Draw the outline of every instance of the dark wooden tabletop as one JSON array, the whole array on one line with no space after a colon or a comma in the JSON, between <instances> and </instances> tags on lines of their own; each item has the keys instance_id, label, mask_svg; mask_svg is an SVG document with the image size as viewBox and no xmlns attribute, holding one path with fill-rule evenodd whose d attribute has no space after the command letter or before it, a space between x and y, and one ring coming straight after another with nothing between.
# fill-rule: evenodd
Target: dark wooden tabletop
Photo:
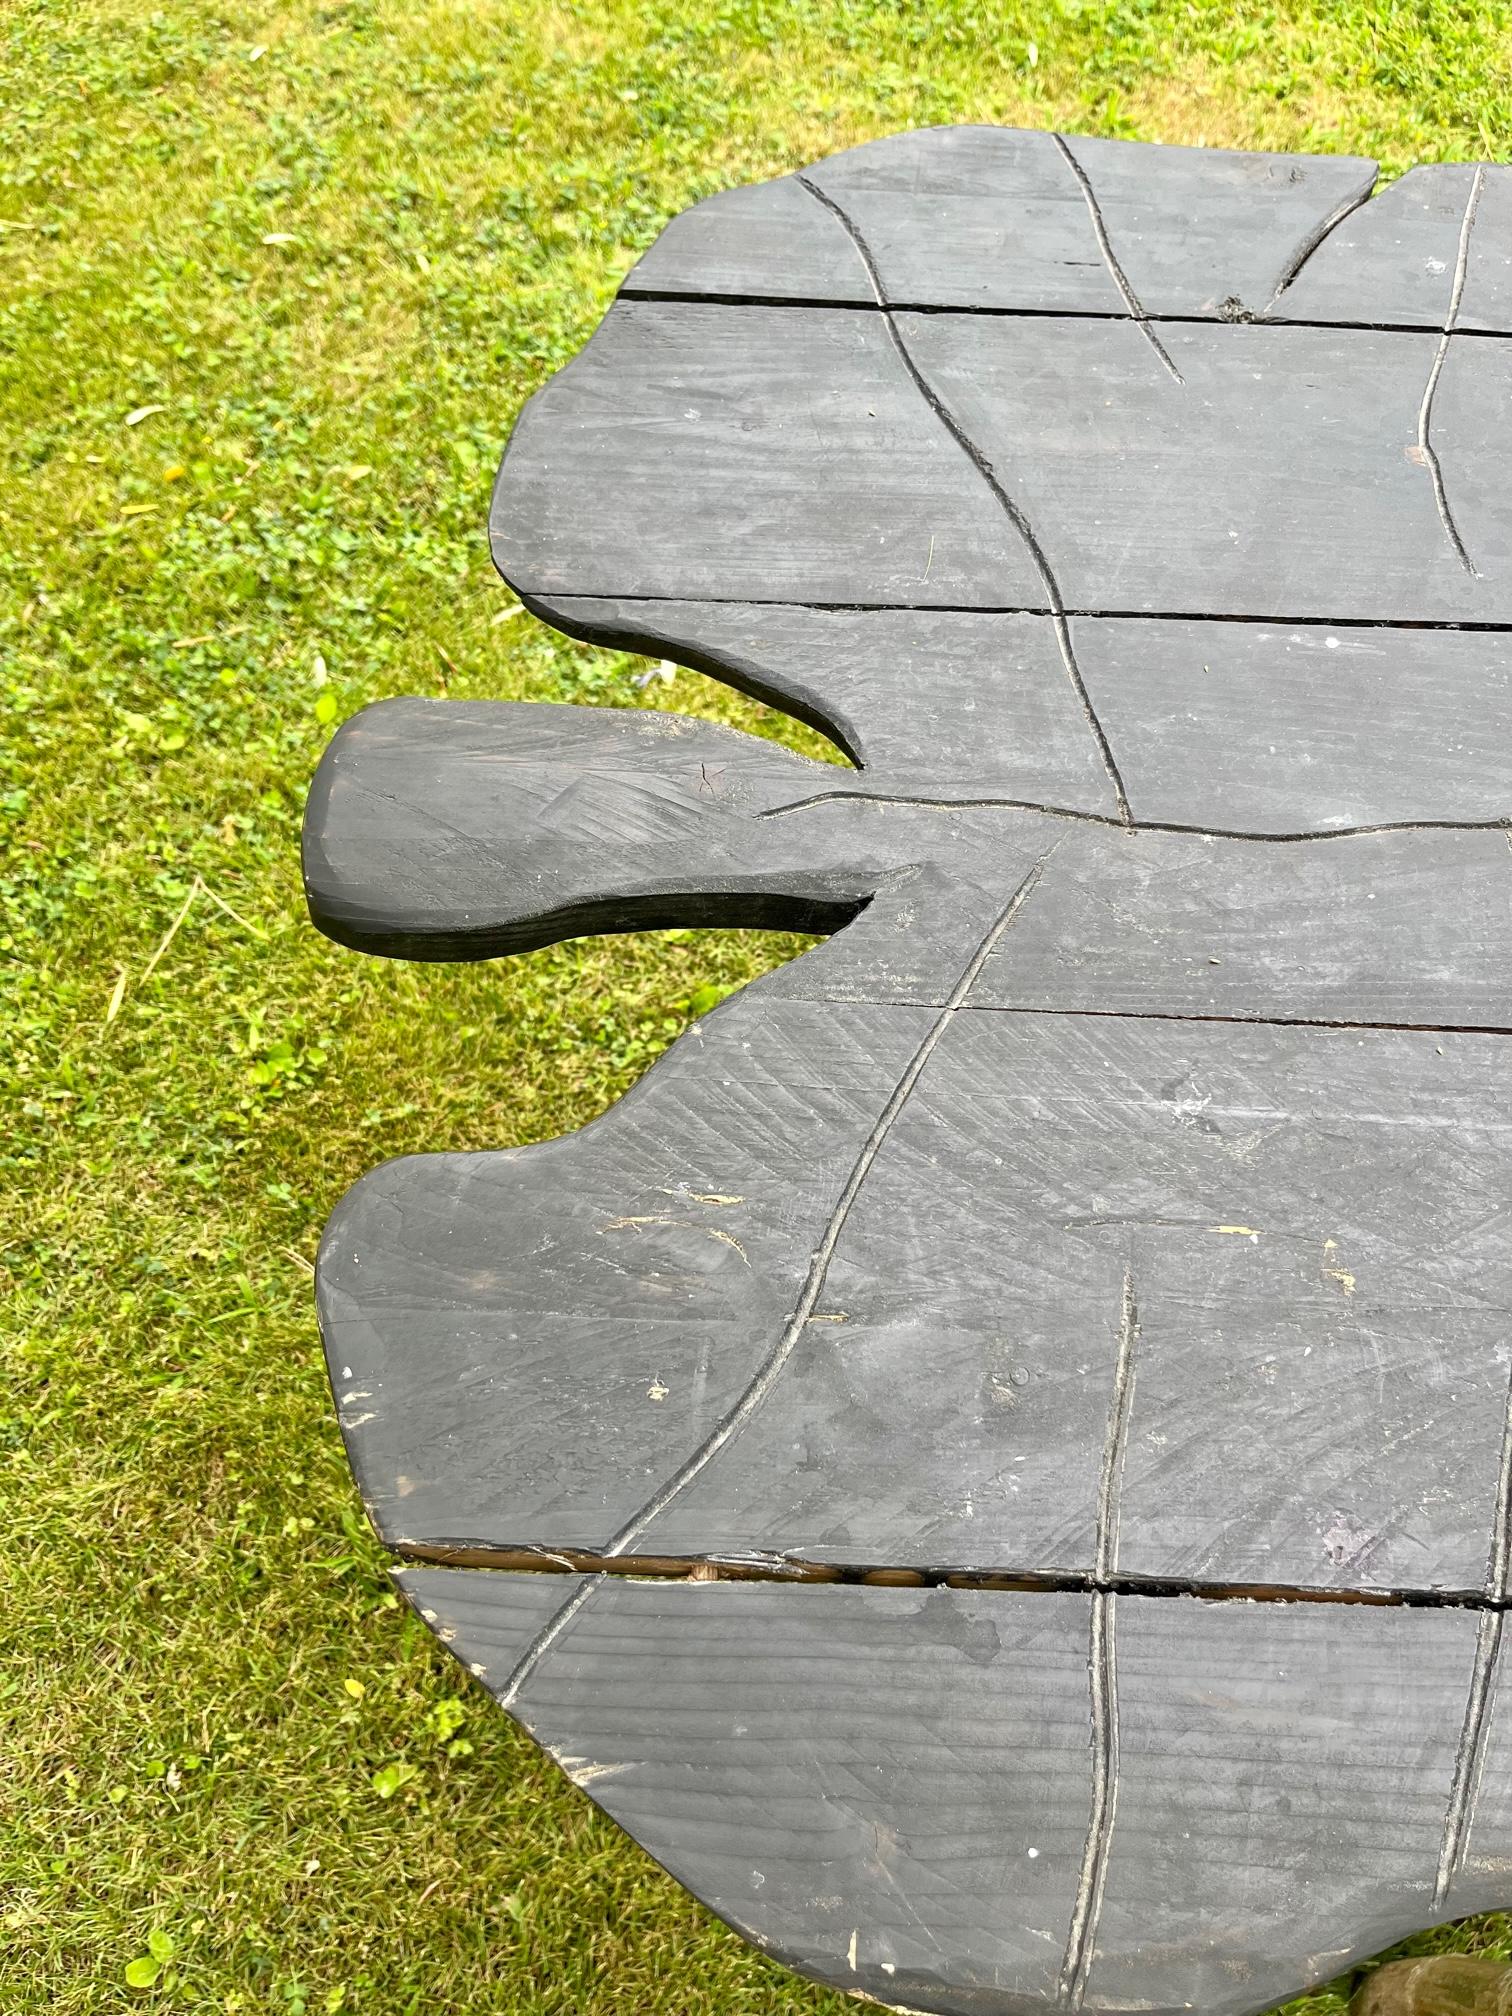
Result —
<instances>
[{"instance_id":1,"label":"dark wooden tabletop","mask_svg":"<svg viewBox=\"0 0 1512 2016\"><path fill-rule=\"evenodd\" d=\"M904 134L688 211L646 253L588 346L519 416L491 510L494 556L528 608L572 635L697 666L828 732L849 768L669 713L399 700L368 708L335 737L310 795L305 870L315 921L345 945L416 959L487 958L591 931L766 924L833 935L705 1017L599 1122L526 1150L412 1157L373 1171L335 1211L319 1262L320 1317L354 1472L411 1601L456 1654L590 1795L723 1917L791 1967L897 2007L983 2016L1048 2007L1244 2016L1433 1921L1512 1903L1512 1710L1498 1686L1512 1538L1512 660L1512 169L1419 168L1377 194L1370 162L1169 149L976 127Z\"/></svg>"}]
</instances>

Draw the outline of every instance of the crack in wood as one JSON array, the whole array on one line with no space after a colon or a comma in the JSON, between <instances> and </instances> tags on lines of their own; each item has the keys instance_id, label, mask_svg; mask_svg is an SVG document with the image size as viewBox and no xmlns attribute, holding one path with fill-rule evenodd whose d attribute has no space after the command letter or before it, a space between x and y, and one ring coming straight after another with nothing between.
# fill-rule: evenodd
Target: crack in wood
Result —
<instances>
[{"instance_id":1,"label":"crack in wood","mask_svg":"<svg viewBox=\"0 0 1512 2016\"><path fill-rule=\"evenodd\" d=\"M1304 268L1335 230L1366 203L1374 195L1378 182L1378 170L1366 187L1348 197L1323 219L1302 241L1283 270L1260 319L1270 319L1276 304L1297 279Z\"/></svg>"},{"instance_id":2,"label":"crack in wood","mask_svg":"<svg viewBox=\"0 0 1512 2016\"><path fill-rule=\"evenodd\" d=\"M1035 801L993 797L932 797L837 788L762 809L750 815L756 819L769 819L807 810L824 803L841 801L917 810L966 810L993 809L1034 813L1053 818L1129 832L1152 832L1268 844L1290 845L1420 831L1512 832L1512 813L1507 818L1477 821L1413 820L1334 827L1312 831L1274 833L1218 828L1175 822L1128 819Z\"/></svg>"},{"instance_id":3,"label":"crack in wood","mask_svg":"<svg viewBox=\"0 0 1512 2016\"><path fill-rule=\"evenodd\" d=\"M729 596L653 593L633 591L551 595L516 590L524 607L562 628L553 612L564 604L640 604L682 607L748 607L835 613L1007 615L1054 616L1049 605L1020 603L931 603L801 600L745 594ZM1067 605L1061 612L1067 619L1151 623L1182 622L1359 631L1493 634L1512 633L1512 622L1479 619L1375 618L1342 615L1191 609L1137 609ZM1461 339L1470 332L1456 331Z\"/></svg>"},{"instance_id":4,"label":"crack in wood","mask_svg":"<svg viewBox=\"0 0 1512 2016\"><path fill-rule=\"evenodd\" d=\"M1116 1593L1107 1586L1117 1567L1120 1491L1133 1397L1139 1318L1133 1275L1131 1242L1130 1262L1124 1275L1116 1366L1099 1483L1096 1537L1096 1577L1090 1622L1089 1679L1092 1738L1092 1798L1088 1829L1058 1987L1059 2003L1072 2010L1081 2009L1093 1958L1116 1815L1119 1756L1119 1725L1116 1652Z\"/></svg>"},{"instance_id":5,"label":"crack in wood","mask_svg":"<svg viewBox=\"0 0 1512 2016\"><path fill-rule=\"evenodd\" d=\"M568 1628L602 1582L602 1575L584 1580L568 1600L558 1608L526 1647L497 1696L500 1706L510 1708L522 1687L547 1653Z\"/></svg>"},{"instance_id":6,"label":"crack in wood","mask_svg":"<svg viewBox=\"0 0 1512 2016\"><path fill-rule=\"evenodd\" d=\"M844 1226L886 1138L990 955L1036 888L1058 841L1033 864L969 959L952 992L904 1070L862 1146L813 1254L799 1301L775 1346L734 1404L728 1408L707 1437L670 1478L619 1528L604 1550L608 1557L618 1556L679 1497L761 1406L795 1349L817 1305ZM545 1626L518 1663L505 1686L509 1700L513 1698L598 1582L586 1583Z\"/></svg>"},{"instance_id":7,"label":"crack in wood","mask_svg":"<svg viewBox=\"0 0 1512 2016\"><path fill-rule=\"evenodd\" d=\"M733 1581L831 1586L969 1590L989 1593L1114 1595L1156 1600L1466 1611L1477 1615L1512 1608L1512 1595L1496 1602L1483 1590L1380 1588L1198 1580L1121 1572L1100 1578L1092 1572L949 1566L838 1564L792 1554L732 1553L669 1556L626 1554L611 1557L597 1550L497 1543L476 1539L408 1539L390 1543L399 1560L487 1573L581 1575L597 1583L607 1579L698 1582Z\"/></svg>"},{"instance_id":8,"label":"crack in wood","mask_svg":"<svg viewBox=\"0 0 1512 2016\"><path fill-rule=\"evenodd\" d=\"M1093 1955L1109 1859L1116 1809L1119 1769L1116 1646L1116 1596L1100 1590L1093 1597L1090 1628L1089 1675L1092 1727L1092 1803L1088 1830L1056 1998L1061 2006L1075 2011L1082 2007Z\"/></svg>"},{"instance_id":9,"label":"crack in wood","mask_svg":"<svg viewBox=\"0 0 1512 2016\"><path fill-rule=\"evenodd\" d=\"M1097 1519L1096 1576L1105 1585L1116 1571L1119 1542L1119 1499L1135 1379L1134 1355L1139 1333L1138 1303L1134 1292L1132 1257L1125 1273L1120 1314L1119 1343L1100 1481Z\"/></svg>"},{"instance_id":10,"label":"crack in wood","mask_svg":"<svg viewBox=\"0 0 1512 2016\"><path fill-rule=\"evenodd\" d=\"M842 226L861 260L895 351L919 394L969 460L1020 537L1044 586L1061 656L1112 785L1122 821L1128 824L1131 814L1121 774L1103 726L1094 709L1076 657L1063 598L1048 559L1025 513L1006 490L988 458L927 380L904 339L887 299L869 245L846 211L822 189L800 174L795 179Z\"/></svg>"},{"instance_id":11,"label":"crack in wood","mask_svg":"<svg viewBox=\"0 0 1512 2016\"><path fill-rule=\"evenodd\" d=\"M705 1442L611 1540L605 1552L617 1556L660 1515L742 1427L768 1394L796 1346L817 1305L844 1225L887 1137L927 1065L989 957L1036 887L1054 850L1053 846L1031 867L968 962L953 990L897 1083L857 1157L812 1258L799 1301L777 1345L737 1402L727 1411Z\"/></svg>"},{"instance_id":12,"label":"crack in wood","mask_svg":"<svg viewBox=\"0 0 1512 2016\"><path fill-rule=\"evenodd\" d=\"M1487 1609L1481 1617L1464 1722L1457 1749L1434 1891L1434 1909L1443 1906L1463 1858L1483 1763L1493 1680L1501 1642L1503 1611Z\"/></svg>"},{"instance_id":13,"label":"crack in wood","mask_svg":"<svg viewBox=\"0 0 1512 2016\"><path fill-rule=\"evenodd\" d=\"M826 297L658 288L634 284L633 276L618 289L617 299L651 304L853 313L872 316L884 312L877 302ZM1267 330L1312 329L1394 335L1441 334L1441 322L1406 320L1394 321L1278 315L1269 312L1240 320L1225 315L1159 310L1145 312L1142 318L1154 328L1187 326L1210 329L1238 326ZM894 298L890 304L891 312L922 316L1124 322L1136 318L1112 309L942 302ZM1504 342L1512 338L1512 329L1466 329L1455 331L1462 338Z\"/></svg>"},{"instance_id":14,"label":"crack in wood","mask_svg":"<svg viewBox=\"0 0 1512 2016\"><path fill-rule=\"evenodd\" d=\"M1131 317L1153 349L1163 366L1177 384L1185 383L1181 373L1153 328L1114 250L1099 203L1089 176L1063 136L1058 132L1051 135L1054 144L1077 181L1089 212L1094 232L1107 270L1124 301Z\"/></svg>"},{"instance_id":15,"label":"crack in wood","mask_svg":"<svg viewBox=\"0 0 1512 2016\"><path fill-rule=\"evenodd\" d=\"M1496 1500L1493 1512L1485 1590L1487 1605L1480 1622L1465 1713L1446 1812L1434 1896L1435 1909L1443 1905L1465 1856L1483 1768L1502 1637L1502 1621L1512 1582L1512 1378L1510 1374Z\"/></svg>"},{"instance_id":16,"label":"crack in wood","mask_svg":"<svg viewBox=\"0 0 1512 2016\"><path fill-rule=\"evenodd\" d=\"M1421 459L1429 471L1441 523L1455 553L1466 573L1480 579L1458 528L1449 500L1441 464L1431 439L1432 411L1438 385L1458 320L1467 276L1472 232L1484 178L1484 168L1476 166L1460 230L1455 271L1450 301L1419 410L1417 444Z\"/></svg>"}]
</instances>

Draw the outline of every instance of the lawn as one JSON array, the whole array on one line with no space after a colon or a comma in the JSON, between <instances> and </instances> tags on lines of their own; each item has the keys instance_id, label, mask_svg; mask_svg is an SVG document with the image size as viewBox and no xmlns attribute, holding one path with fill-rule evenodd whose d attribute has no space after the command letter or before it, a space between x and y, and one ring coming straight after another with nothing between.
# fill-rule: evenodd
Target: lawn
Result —
<instances>
[{"instance_id":1,"label":"lawn","mask_svg":"<svg viewBox=\"0 0 1512 2016\"><path fill-rule=\"evenodd\" d=\"M730 932L580 942L503 965L429 969L358 958L320 940L304 918L296 855L303 790L333 723L375 697L404 692L638 704L638 660L568 644L522 613L490 570L484 526L493 465L520 402L586 339L625 269L666 218L700 196L906 125L984 119L1156 139L1374 153L1386 164L1505 155L1512 140L1512 5L1317 4L1236 11L1229 0L1039 5L869 0L289 0L8 0L0 20L0 649L7 1317L0 1394L4 1599L0 1622L0 2005L5 2011L458 2012L458 2016L773 2016L856 2006L792 1979L706 1916L516 1734L397 1604L349 1478L327 1393L311 1309L310 1262L324 1215L358 1173L400 1151L526 1142L579 1124L611 1102L712 996L792 954L797 941ZM824 753L812 734L688 671L654 698ZM1512 1952L1501 1918L1419 1942Z\"/></svg>"}]
</instances>

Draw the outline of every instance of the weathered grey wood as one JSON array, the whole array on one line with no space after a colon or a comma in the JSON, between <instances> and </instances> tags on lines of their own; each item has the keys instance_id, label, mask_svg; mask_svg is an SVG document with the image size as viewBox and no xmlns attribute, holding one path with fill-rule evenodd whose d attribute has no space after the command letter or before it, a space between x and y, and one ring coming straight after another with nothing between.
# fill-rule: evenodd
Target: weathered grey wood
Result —
<instances>
[{"instance_id":1,"label":"weathered grey wood","mask_svg":"<svg viewBox=\"0 0 1512 2016\"><path fill-rule=\"evenodd\" d=\"M850 929L765 985L809 999L902 1001L942 1007L1010 889L1040 860L1035 899L1015 921L1012 938L982 964L972 1005L1075 1012L1502 1029L1512 1001L1508 834L1499 828L1339 833L1318 844L1262 843L1195 833L1121 829L1105 819L1052 819L1010 806L954 806L888 797L868 774L812 762L714 725L651 712L409 700L384 703L355 717L334 740L313 785L306 825L306 878L317 921L340 941L405 957L487 957L592 930L737 923Z\"/></svg>"},{"instance_id":2,"label":"weathered grey wood","mask_svg":"<svg viewBox=\"0 0 1512 2016\"><path fill-rule=\"evenodd\" d=\"M660 1584L407 1570L400 1585L459 1656L512 1711L590 1796L751 1940L818 1978L915 2009L976 2010L1053 2001L1087 1833L1090 1786L1087 1689L1089 1599L824 1587L820 1592L758 1584ZM541 1605L533 1590L523 1607L507 1586L547 1584L558 1607L578 1596L581 1607L525 1675Z\"/></svg>"},{"instance_id":3,"label":"weathered grey wood","mask_svg":"<svg viewBox=\"0 0 1512 2016\"><path fill-rule=\"evenodd\" d=\"M803 185L807 180L843 207L868 245L886 301L904 305L1118 315L1130 313L1130 294L1147 315L1223 316L1262 312L1308 242L1342 206L1364 199L1376 169L1369 161L1168 148L986 127L961 127L900 134L838 155L797 176L713 197L673 221L627 279L623 292L854 302L874 299L861 258Z\"/></svg>"},{"instance_id":4,"label":"weathered grey wood","mask_svg":"<svg viewBox=\"0 0 1512 2016\"><path fill-rule=\"evenodd\" d=\"M1512 1084L1501 1038L969 1012L953 1018L843 1217L832 1206L902 1071L939 1022L928 1009L851 1009L747 997L710 1016L691 1055L676 1053L587 1134L509 1155L415 1158L373 1173L334 1217L321 1258L322 1323L342 1380L343 1422L371 1510L397 1545L626 1551L630 1556L781 1555L823 1564L1089 1576L1102 1566L1132 1578L1197 1585L1475 1592L1486 1586L1499 1505L1512 1275L1499 1229L1512 1152ZM816 1230L829 1226L834 1247L792 1363L709 1462L658 1509L658 1490L758 1386L804 1292ZM1110 1422L1123 1442L1116 1506L1101 1485Z\"/></svg>"},{"instance_id":5,"label":"weathered grey wood","mask_svg":"<svg viewBox=\"0 0 1512 2016\"><path fill-rule=\"evenodd\" d=\"M1318 323L1441 330L1449 318L1464 239L1463 286L1455 327L1472 333L1512 331L1512 175L1505 167L1450 163L1418 168L1375 192L1375 164L1361 160L1148 147L1106 139L955 127L898 135L771 182L719 193L673 219L622 285L623 295L868 306L878 297L855 241L813 193L818 189L843 210L865 243L883 300L894 306L1018 313Z\"/></svg>"},{"instance_id":6,"label":"weathered grey wood","mask_svg":"<svg viewBox=\"0 0 1512 2016\"><path fill-rule=\"evenodd\" d=\"M1076 665L1115 756L1135 819L1233 832L1292 834L1411 822L1512 820L1512 785L1504 753L1512 739L1512 651L1505 635L1394 628L1074 617L1068 627ZM644 650L708 671L827 731L868 773L867 790L943 801L1004 800L1117 816L1116 797L1049 616L555 598L542 605L554 624L584 639Z\"/></svg>"},{"instance_id":7,"label":"weathered grey wood","mask_svg":"<svg viewBox=\"0 0 1512 2016\"><path fill-rule=\"evenodd\" d=\"M666 714L399 700L366 709L335 738L313 784L305 831L305 874L316 921L339 942L411 957L462 958L518 950L574 933L697 924L825 930L847 921L870 889L864 872L819 872L783 827L752 815L827 787L834 769L726 729Z\"/></svg>"},{"instance_id":8,"label":"weathered grey wood","mask_svg":"<svg viewBox=\"0 0 1512 2016\"><path fill-rule=\"evenodd\" d=\"M1296 833L1392 823L1512 820L1512 647L1506 635L1387 628L1078 619L1073 626L1077 655L1089 694L1120 761L1132 806L1140 819L1246 832Z\"/></svg>"},{"instance_id":9,"label":"weathered grey wood","mask_svg":"<svg viewBox=\"0 0 1512 2016\"><path fill-rule=\"evenodd\" d=\"M1089 2008L1247 2011L1319 1982L1430 1919L1464 1691L1474 1658L1475 1619L1463 1612L857 1587L644 1583L409 1569L400 1582L424 1617L588 1794L750 1939L820 1979L903 2007L968 2015L1084 1999ZM534 1583L573 1609L541 1650L543 1602Z\"/></svg>"},{"instance_id":10,"label":"weathered grey wood","mask_svg":"<svg viewBox=\"0 0 1512 2016\"><path fill-rule=\"evenodd\" d=\"M405 1159L376 1170L349 1194L329 1224L320 1261L321 1318L353 1460L379 1529L394 1543L452 1538L602 1548L747 1388L800 1291L818 1216L844 1181L888 1096L934 1018L927 1008L876 1008L838 1018L826 1006L798 1003L774 1013L753 1056L728 1015L665 1060L659 1072L585 1132L517 1154Z\"/></svg>"},{"instance_id":11,"label":"weathered grey wood","mask_svg":"<svg viewBox=\"0 0 1512 2016\"><path fill-rule=\"evenodd\" d=\"M1454 519L1476 572L1470 574L1441 521L1430 470L1412 453L1438 341L1430 332L1168 325L1161 336L1182 382L1176 382L1129 322L900 314L897 324L928 383L999 473L1048 558L1067 608L1087 611L1389 621L1509 620L1512 610L1506 507L1499 474L1483 443L1512 422L1512 378L1497 344L1452 344L1435 391L1432 435Z\"/></svg>"},{"instance_id":12,"label":"weathered grey wood","mask_svg":"<svg viewBox=\"0 0 1512 2016\"><path fill-rule=\"evenodd\" d=\"M1504 167L1448 164L1413 170L1339 224L1277 304L1276 315L1289 319L1429 327L1476 333L1508 333L1512 328L1512 173Z\"/></svg>"},{"instance_id":13,"label":"weathered grey wood","mask_svg":"<svg viewBox=\"0 0 1512 2016\"><path fill-rule=\"evenodd\" d=\"M1288 1605L1214 1605L1118 1598L1113 1628L1118 1730L1118 1790L1087 2002L1097 2008L1251 2010L1337 1973L1453 1909L1434 1900L1465 1692L1474 1660L1475 1621L1466 1613Z\"/></svg>"},{"instance_id":14,"label":"weathered grey wood","mask_svg":"<svg viewBox=\"0 0 1512 2016\"><path fill-rule=\"evenodd\" d=\"M1431 331L1170 324L1162 332L1168 368L1132 320L899 313L893 318L839 311L629 300L615 305L584 352L532 400L515 429L492 512L494 549L504 575L529 599L561 594L991 608L1054 608L1116 613L1411 623L1512 620L1512 572L1499 463L1483 447L1512 427L1512 375L1496 342L1452 342L1434 379L1439 340ZM930 401L943 406L995 473L1021 521L1008 513ZM1431 440L1443 496L1418 437L1429 380L1434 380ZM929 392L913 382L889 329L894 328Z\"/></svg>"},{"instance_id":15,"label":"weathered grey wood","mask_svg":"<svg viewBox=\"0 0 1512 2016\"><path fill-rule=\"evenodd\" d=\"M541 604L555 626L592 642L609 641L702 669L825 731L870 777L872 788L923 798L1010 800L1117 817L1118 799L1067 666L1053 620L1049 616L917 609L841 610L754 603L645 602L559 597Z\"/></svg>"},{"instance_id":16,"label":"weathered grey wood","mask_svg":"<svg viewBox=\"0 0 1512 2016\"><path fill-rule=\"evenodd\" d=\"M444 1640L599 1801L730 1922L805 1973L907 2008L1006 2016L1033 2009L1252 2012L1437 1919L1512 1903L1512 1726L1499 1683L1512 1578L1512 677L1512 507L1496 450L1512 419L1512 173L1445 165L1370 197L1370 163L1184 152L975 129L904 135L691 211L647 254L585 354L533 399L510 442L490 515L496 559L534 611L588 641L680 659L819 726L848 761L821 764L711 724L648 711L389 701L341 729L311 788L304 866L315 921L343 943L404 958L488 958L591 930L771 924L833 935L702 1018L618 1106L578 1134L515 1151L406 1157L364 1177L333 1214L317 1268L320 1318L352 1465L381 1536L414 1560L403 1581Z\"/></svg>"},{"instance_id":17,"label":"weathered grey wood","mask_svg":"<svg viewBox=\"0 0 1512 2016\"><path fill-rule=\"evenodd\" d=\"M1286 290L1277 312L1289 319L1443 329L1451 318L1464 220L1475 198L1472 232L1476 226L1488 176L1501 182L1504 171L1457 164L1415 168L1342 220ZM1476 296L1484 300L1487 256L1498 234L1480 229L1473 239Z\"/></svg>"},{"instance_id":18,"label":"weathered grey wood","mask_svg":"<svg viewBox=\"0 0 1512 2016\"><path fill-rule=\"evenodd\" d=\"M490 525L500 568L522 594L706 595L836 603L1043 605L1043 590L1023 540L970 470L961 450L916 390L879 317L828 309L805 311L628 301L617 304L581 354L529 403L516 425ZM652 435L662 450L649 461L643 447Z\"/></svg>"}]
</instances>

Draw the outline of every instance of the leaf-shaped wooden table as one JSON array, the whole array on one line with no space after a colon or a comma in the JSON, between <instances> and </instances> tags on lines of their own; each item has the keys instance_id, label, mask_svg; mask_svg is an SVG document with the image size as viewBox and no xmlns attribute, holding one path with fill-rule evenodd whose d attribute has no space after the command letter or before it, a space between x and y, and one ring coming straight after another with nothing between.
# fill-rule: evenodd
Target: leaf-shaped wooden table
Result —
<instances>
[{"instance_id":1,"label":"leaf-shaped wooden table","mask_svg":"<svg viewBox=\"0 0 1512 2016\"><path fill-rule=\"evenodd\" d=\"M786 925L835 934L692 1028L621 1104L580 1134L515 1152L412 1157L374 1171L336 1210L320 1257L320 1314L352 1463L381 1536L411 1562L400 1580L438 1634L604 1809L748 1938L810 1975L913 2010L1254 2010L1433 1920L1512 1903L1512 1701L1498 1677L1509 1582L1512 1312L1512 677L1512 169L1421 168L1377 195L1369 162L1178 151L986 128L905 134L691 210L642 259L586 351L533 399L515 427L492 508L496 560L529 607L571 634L696 665L828 730L857 766L836 770L724 729L661 713L393 701L344 726L315 779L305 843L313 915L344 944L412 958L484 958L583 932L685 925Z\"/></svg>"}]
</instances>

